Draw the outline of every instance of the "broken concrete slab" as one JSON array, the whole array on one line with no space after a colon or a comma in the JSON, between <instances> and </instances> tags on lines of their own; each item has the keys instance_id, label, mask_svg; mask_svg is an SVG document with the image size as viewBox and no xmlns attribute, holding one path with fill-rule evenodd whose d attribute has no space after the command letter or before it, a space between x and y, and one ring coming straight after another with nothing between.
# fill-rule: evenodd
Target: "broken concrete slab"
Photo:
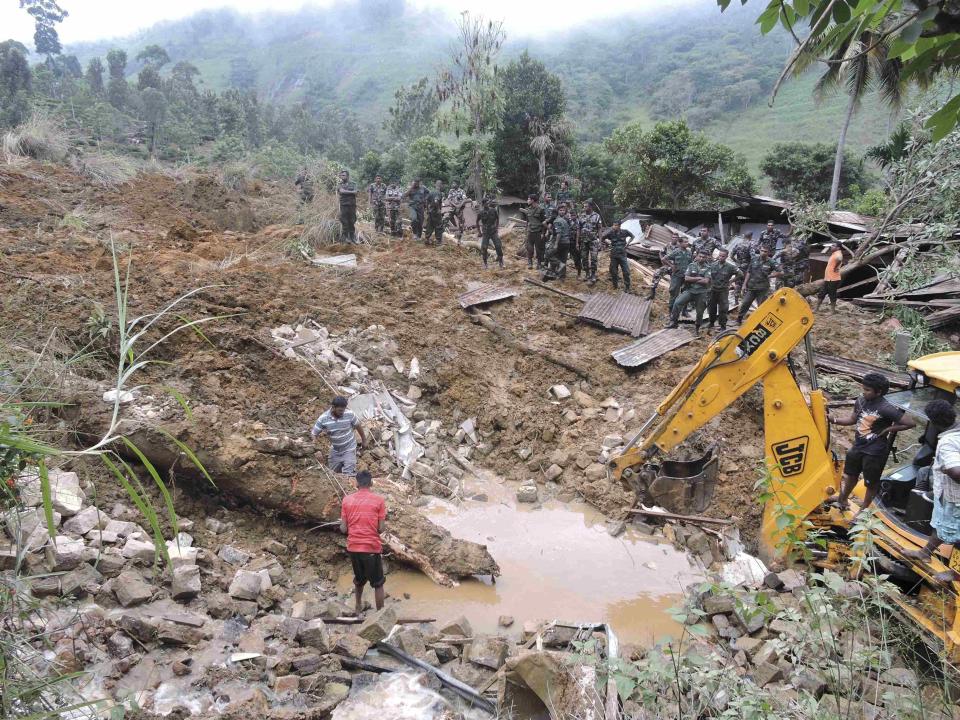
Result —
<instances>
[{"instance_id":1,"label":"broken concrete slab","mask_svg":"<svg viewBox=\"0 0 960 720\"><path fill-rule=\"evenodd\" d=\"M391 607L386 607L381 610L371 615L361 624L357 630L357 635L372 643L376 643L382 641L391 631L397 620L397 616L395 610Z\"/></svg>"},{"instance_id":2,"label":"broken concrete slab","mask_svg":"<svg viewBox=\"0 0 960 720\"><path fill-rule=\"evenodd\" d=\"M48 570L55 572L70 570L76 567L82 562L85 545L83 541L64 535L58 535L46 545L46 562Z\"/></svg>"},{"instance_id":3,"label":"broken concrete slab","mask_svg":"<svg viewBox=\"0 0 960 720\"><path fill-rule=\"evenodd\" d=\"M272 582L269 577L269 574L264 571L253 572L240 569L236 572L228 590L228 594L235 599L244 600L255 601L262 592L272 586Z\"/></svg>"},{"instance_id":4,"label":"broken concrete slab","mask_svg":"<svg viewBox=\"0 0 960 720\"><path fill-rule=\"evenodd\" d=\"M494 670L498 670L503 665L509 652L508 641L503 637L492 635L477 635L470 646L467 659L474 664Z\"/></svg>"},{"instance_id":5,"label":"broken concrete slab","mask_svg":"<svg viewBox=\"0 0 960 720\"><path fill-rule=\"evenodd\" d=\"M223 545L217 555L227 563L236 567L241 567L245 565L249 562L252 556L248 553L240 549L230 545Z\"/></svg>"},{"instance_id":6,"label":"broken concrete slab","mask_svg":"<svg viewBox=\"0 0 960 720\"><path fill-rule=\"evenodd\" d=\"M318 617L306 623L300 630L297 636L297 640L304 646L311 647L320 651L325 654L333 651L334 645L329 632L323 620Z\"/></svg>"},{"instance_id":7,"label":"broken concrete slab","mask_svg":"<svg viewBox=\"0 0 960 720\"><path fill-rule=\"evenodd\" d=\"M130 570L121 573L114 581L113 589L119 603L124 607L132 607L149 601L153 597L154 589L138 572Z\"/></svg>"},{"instance_id":8,"label":"broken concrete slab","mask_svg":"<svg viewBox=\"0 0 960 720\"><path fill-rule=\"evenodd\" d=\"M156 550L153 543L139 540L131 537L126 542L121 550L121 555L128 559L137 560L146 564L153 563L156 557Z\"/></svg>"},{"instance_id":9,"label":"broken concrete slab","mask_svg":"<svg viewBox=\"0 0 960 720\"><path fill-rule=\"evenodd\" d=\"M96 506L88 506L66 521L63 525L64 532L80 536L86 535L95 528L102 529L109 522L110 518L99 510Z\"/></svg>"},{"instance_id":10,"label":"broken concrete slab","mask_svg":"<svg viewBox=\"0 0 960 720\"><path fill-rule=\"evenodd\" d=\"M171 587L171 597L175 600L181 601L190 599L198 595L201 591L201 581L200 570L197 565L182 565L173 569L173 573Z\"/></svg>"}]
</instances>

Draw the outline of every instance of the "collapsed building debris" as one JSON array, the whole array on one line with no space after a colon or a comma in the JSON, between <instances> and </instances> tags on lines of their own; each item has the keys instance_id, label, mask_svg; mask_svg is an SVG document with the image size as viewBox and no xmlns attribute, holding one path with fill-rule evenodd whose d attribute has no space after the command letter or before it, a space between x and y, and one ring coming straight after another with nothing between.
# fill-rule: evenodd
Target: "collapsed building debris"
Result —
<instances>
[{"instance_id":1,"label":"collapsed building debris","mask_svg":"<svg viewBox=\"0 0 960 720\"><path fill-rule=\"evenodd\" d=\"M644 365L670 351L692 342L696 338L689 330L681 328L666 328L650 334L646 337L613 351L611 355L619 366L627 368L635 368Z\"/></svg>"},{"instance_id":2,"label":"collapsed building debris","mask_svg":"<svg viewBox=\"0 0 960 720\"><path fill-rule=\"evenodd\" d=\"M475 288L458 296L458 301L461 307L466 310L471 307L488 304L496 301L514 297L519 294L518 290L511 288L505 288L492 284L482 284Z\"/></svg>"},{"instance_id":3,"label":"collapsed building debris","mask_svg":"<svg viewBox=\"0 0 960 720\"><path fill-rule=\"evenodd\" d=\"M816 367L832 373L848 377L858 381L862 380L867 373L874 373L882 375L887 378L891 387L903 389L909 387L911 380L908 373L894 371L883 367L860 361L816 352L814 355Z\"/></svg>"}]
</instances>

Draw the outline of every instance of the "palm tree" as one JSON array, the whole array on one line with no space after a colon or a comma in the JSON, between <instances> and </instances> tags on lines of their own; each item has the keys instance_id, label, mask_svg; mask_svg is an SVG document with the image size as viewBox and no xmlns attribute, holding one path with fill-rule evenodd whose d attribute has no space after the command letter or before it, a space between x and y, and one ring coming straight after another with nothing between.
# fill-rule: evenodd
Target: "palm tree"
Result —
<instances>
[{"instance_id":1,"label":"palm tree","mask_svg":"<svg viewBox=\"0 0 960 720\"><path fill-rule=\"evenodd\" d=\"M821 58L823 45L816 41L808 44L793 68L794 76L801 74L814 62L820 59L827 63L827 70L817 81L814 91L818 101L842 86L848 97L848 103L838 139L829 202L830 209L836 208L847 133L853 116L870 90L877 89L883 102L896 112L901 106L906 83L901 74L901 63L899 59L888 57L889 39L874 32L865 32L848 44L834 49L826 59Z\"/></svg>"},{"instance_id":2,"label":"palm tree","mask_svg":"<svg viewBox=\"0 0 960 720\"><path fill-rule=\"evenodd\" d=\"M571 131L571 127L568 121L564 118L552 120L545 120L538 118L531 118L529 124L531 132L535 134L529 144L531 149L537 157L538 163L538 174L540 198L546 193L546 165L548 153L563 156L569 154L568 142Z\"/></svg>"}]
</instances>

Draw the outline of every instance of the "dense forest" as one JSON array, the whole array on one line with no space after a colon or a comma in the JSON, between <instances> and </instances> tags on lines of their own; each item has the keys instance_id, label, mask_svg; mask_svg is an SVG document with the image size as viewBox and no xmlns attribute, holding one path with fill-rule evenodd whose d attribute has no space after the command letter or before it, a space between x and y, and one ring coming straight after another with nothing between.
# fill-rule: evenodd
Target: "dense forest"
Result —
<instances>
[{"instance_id":1,"label":"dense forest","mask_svg":"<svg viewBox=\"0 0 960 720\"><path fill-rule=\"evenodd\" d=\"M338 167L349 167L367 181L376 171L400 179L476 179L471 189L519 194L569 179L582 197L592 197L604 206L711 205L710 189L754 190L772 187L789 195L823 195L822 173L832 165L831 146L789 156L818 166L803 169L808 185L778 179L769 155L779 153L778 140L821 141L836 134L844 98L827 98L817 107L810 100L812 78L789 83L772 109L766 102L791 47L786 32L756 33L755 8L738 8L722 14L714 7L668 10L653 17L596 22L542 39L500 37L489 69L497 84L483 130L461 127L438 80L457 52L457 23L436 11L417 10L400 0L363 0L252 17L226 10L200 13L185 20L159 24L131 38L65 48L62 53L37 53L12 40L0 45L0 92L6 100L0 123L11 126L44 112L104 149L179 163L219 163L240 176L290 177L303 164L330 178ZM856 156L890 126L889 112L869 93L850 130L843 194L856 200L871 182ZM682 158L670 166L663 159L679 147Z\"/></svg>"}]
</instances>

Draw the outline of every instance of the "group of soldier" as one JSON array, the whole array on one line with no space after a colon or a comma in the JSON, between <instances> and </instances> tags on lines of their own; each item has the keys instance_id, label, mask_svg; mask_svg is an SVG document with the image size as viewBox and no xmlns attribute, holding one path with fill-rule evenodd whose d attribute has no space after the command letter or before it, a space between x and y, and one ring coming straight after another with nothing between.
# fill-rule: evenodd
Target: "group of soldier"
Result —
<instances>
[{"instance_id":1,"label":"group of soldier","mask_svg":"<svg viewBox=\"0 0 960 720\"><path fill-rule=\"evenodd\" d=\"M807 281L809 252L805 242L783 235L770 220L765 230L755 239L750 231L735 243L732 258L727 248L703 226L692 245L685 235L675 234L672 243L661 253L662 267L654 276L650 297L654 296L658 282L666 274L670 274L670 327L678 327L680 316L693 306L695 330L699 334L706 311L710 329L718 324L721 330L726 329L729 311L729 300L731 290L738 302L737 322L741 323L753 304L761 304L770 295L773 279L778 278L781 287L794 287Z\"/></svg>"},{"instance_id":2,"label":"group of soldier","mask_svg":"<svg viewBox=\"0 0 960 720\"><path fill-rule=\"evenodd\" d=\"M660 253L662 267L655 273L649 297L653 299L658 283L666 274L670 276L669 293L670 327L677 327L681 316L693 308L695 331L699 333L706 313L709 328L727 329L731 291L738 302L737 320L740 324L753 303L760 304L770 295L773 280L778 278L781 286L794 287L807 279L809 251L805 243L782 234L771 220L756 239L750 231L733 243L732 253L704 226L691 244L687 236L675 232L671 244ZM543 281L565 279L568 260L572 259L578 277L592 285L596 283L601 250L609 249L609 275L612 286L631 293L631 277L626 248L635 235L615 221L606 229L592 200L583 201L579 214L567 181L562 182L555 199L550 192L529 195L523 212L527 221L525 252L529 269L537 268ZM407 203L412 234L426 243L440 246L445 228L453 227L459 242L465 228L463 210L468 197L456 181L447 193L439 180L431 191L417 179L404 191L395 180L387 184L379 174L366 190L376 231L401 235L400 204ZM481 239L481 254L484 267L488 267L489 247L495 248L497 265L503 267L503 247L498 233L499 211L494 197L486 195L477 212L476 229ZM344 169L337 187L342 235L345 242L356 242L357 187ZM303 203L313 200L313 183L303 170L296 180Z\"/></svg>"}]
</instances>

